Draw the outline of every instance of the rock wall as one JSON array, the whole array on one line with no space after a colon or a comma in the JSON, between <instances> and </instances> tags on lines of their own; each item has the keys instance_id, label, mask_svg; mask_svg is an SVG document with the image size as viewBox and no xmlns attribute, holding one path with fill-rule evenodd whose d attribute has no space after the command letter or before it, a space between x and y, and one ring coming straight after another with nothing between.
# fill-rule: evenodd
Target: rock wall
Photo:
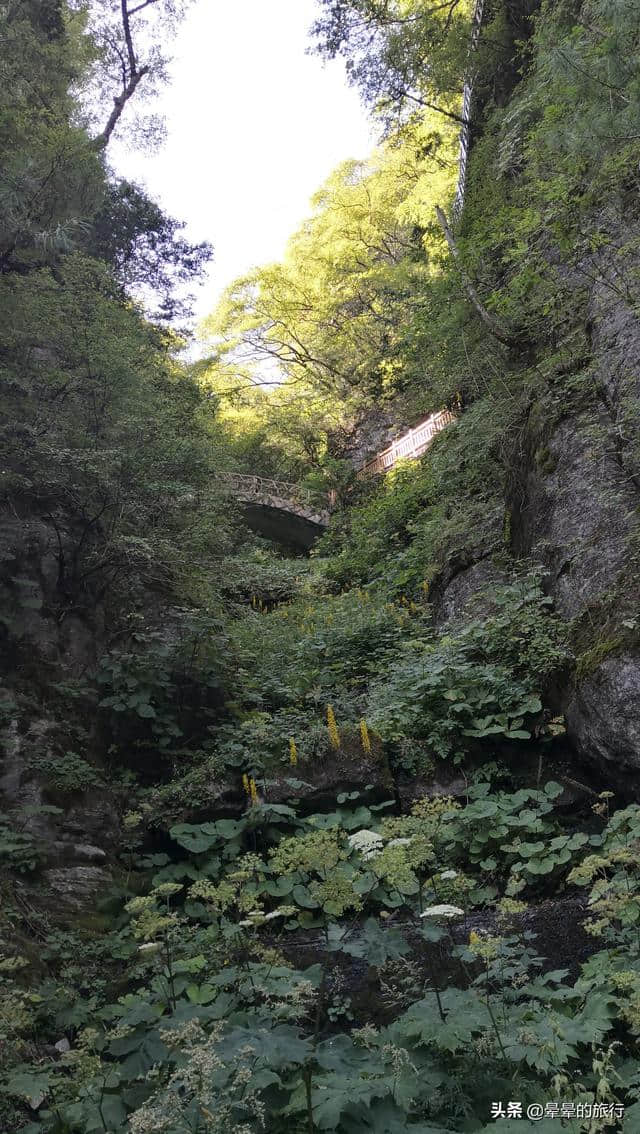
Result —
<instances>
[{"instance_id":1,"label":"rock wall","mask_svg":"<svg viewBox=\"0 0 640 1134\"><path fill-rule=\"evenodd\" d=\"M76 720L60 712L55 697L55 686L94 672L104 629L103 609L87 592L82 603L70 608L59 591L59 558L64 551L56 525L26 511L22 518L14 506L0 515L1 552L0 567L0 598L2 651L0 665L0 810L7 823L33 839L38 852L42 876L38 892L49 900L53 912L71 911L89 902L111 877L110 864L119 832L119 818L109 787L92 785L69 792L55 790L43 769L55 769L66 751L75 750L99 779L100 743L92 722L96 716L83 705Z\"/></svg>"},{"instance_id":2,"label":"rock wall","mask_svg":"<svg viewBox=\"0 0 640 1134\"><path fill-rule=\"evenodd\" d=\"M511 551L516 559L542 565L548 573L546 586L557 611L569 622L576 662L574 675L552 694L566 716L569 737L579 757L622 778L640 768L640 324L631 299L615 284L610 253L629 236L629 224L621 214L611 229L611 246L599 258L593 257L573 272L576 284L586 276L594 280L587 311L591 361L582 372L564 373L556 379L559 390L565 382L568 388L565 406L558 412L558 390L533 402L514 459L513 475L505 503L511 522ZM472 596L500 581L501 571L480 548L473 562L460 564L442 580L435 594L437 624L459 615Z\"/></svg>"}]
</instances>

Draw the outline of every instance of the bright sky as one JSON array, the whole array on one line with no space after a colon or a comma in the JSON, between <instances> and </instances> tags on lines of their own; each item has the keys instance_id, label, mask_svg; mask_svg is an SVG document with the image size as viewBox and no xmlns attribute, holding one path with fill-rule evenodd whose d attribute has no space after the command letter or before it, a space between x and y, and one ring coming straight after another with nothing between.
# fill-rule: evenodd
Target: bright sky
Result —
<instances>
[{"instance_id":1,"label":"bright sky","mask_svg":"<svg viewBox=\"0 0 640 1134\"><path fill-rule=\"evenodd\" d=\"M309 198L338 163L350 157L366 157L376 140L355 92L347 86L343 65L339 62L323 66L318 58L306 55L309 29L317 13L316 0L196 0L175 43L172 81L158 108L167 120L168 138L161 151L152 155L127 151L114 141L109 158L119 174L142 183L169 213L187 222L190 239L212 241L215 255L208 282L199 295L197 313L200 319L211 311L222 288L250 267L280 258L287 238L309 211Z\"/></svg>"}]
</instances>

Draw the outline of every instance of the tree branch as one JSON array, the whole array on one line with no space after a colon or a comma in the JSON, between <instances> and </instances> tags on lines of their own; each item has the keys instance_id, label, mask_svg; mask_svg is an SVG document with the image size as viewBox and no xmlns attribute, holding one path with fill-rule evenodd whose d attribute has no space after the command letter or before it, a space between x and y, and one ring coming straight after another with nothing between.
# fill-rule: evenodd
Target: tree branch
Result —
<instances>
[{"instance_id":1,"label":"tree branch","mask_svg":"<svg viewBox=\"0 0 640 1134\"><path fill-rule=\"evenodd\" d=\"M137 61L133 45L128 8L127 7L127 0L120 0L121 6L121 10L122 26L128 55L131 78L134 78L137 73Z\"/></svg>"},{"instance_id":2,"label":"tree branch","mask_svg":"<svg viewBox=\"0 0 640 1134\"><path fill-rule=\"evenodd\" d=\"M115 128L127 104L135 93L139 84L150 71L150 67L146 65L139 67L134 45L130 21L131 17L137 12L157 2L157 0L146 0L130 11L127 5L127 0L120 0L122 29L127 53L128 69L125 65L121 55L123 75L123 84L121 93L114 98L114 107L103 130L94 140L94 147L98 150L104 149L108 144Z\"/></svg>"},{"instance_id":3,"label":"tree branch","mask_svg":"<svg viewBox=\"0 0 640 1134\"><path fill-rule=\"evenodd\" d=\"M470 278L461 264L460 255L453 235L443 210L436 205L436 212L437 218L457 267L465 290L470 301L483 322L493 336L507 346L513 346L515 342L515 336L506 329L502 325L483 304Z\"/></svg>"},{"instance_id":4,"label":"tree branch","mask_svg":"<svg viewBox=\"0 0 640 1134\"><path fill-rule=\"evenodd\" d=\"M129 18L136 14L143 9L152 5L158 2L158 0L144 0L144 2L138 4L135 8L128 10L128 14Z\"/></svg>"},{"instance_id":5,"label":"tree branch","mask_svg":"<svg viewBox=\"0 0 640 1134\"><path fill-rule=\"evenodd\" d=\"M98 151L104 149L108 144L127 103L134 94L140 82L149 72L149 67L144 65L129 81L120 95L114 98L114 107L103 131L94 140L93 144Z\"/></svg>"}]
</instances>

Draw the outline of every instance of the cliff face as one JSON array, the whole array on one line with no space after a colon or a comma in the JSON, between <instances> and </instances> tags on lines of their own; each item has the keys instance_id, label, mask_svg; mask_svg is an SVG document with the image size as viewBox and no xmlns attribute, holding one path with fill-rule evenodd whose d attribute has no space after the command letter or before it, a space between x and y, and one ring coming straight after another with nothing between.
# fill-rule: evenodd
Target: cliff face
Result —
<instances>
[{"instance_id":1,"label":"cliff face","mask_svg":"<svg viewBox=\"0 0 640 1134\"><path fill-rule=\"evenodd\" d=\"M0 566L0 608L3 613L2 716L0 778L0 797L4 814L12 815L24 839L31 839L43 872L39 894L53 911L78 909L111 879L109 862L117 840L119 821L113 798L99 767L103 746L95 728L96 705L79 704L75 713L62 710L62 698L55 699L56 685L81 681L84 676L95 674L97 659L104 641L104 613L102 604L86 593L84 602L69 610L60 609L60 556L70 549L60 529L27 508L21 518L15 504L2 514L2 562Z\"/></svg>"},{"instance_id":2,"label":"cliff face","mask_svg":"<svg viewBox=\"0 0 640 1134\"><path fill-rule=\"evenodd\" d=\"M583 409L569 413L550 430L546 443L536 445L536 430L529 429L528 461L522 476L523 496L517 513L517 553L542 561L549 570L549 590L559 612L575 626L574 647L577 657L575 679L559 693L567 716L569 734L581 755L619 771L640 769L640 610L638 586L638 547L640 491L637 460L640 444L640 420L637 413L640 382L640 327L635 310L614 279L607 280L600 265L592 261L583 267L596 278L587 303L592 358L589 368L590 398ZM632 216L620 215L611 237L612 247L624 243ZM635 263L618 263L624 269L635 271Z\"/></svg>"},{"instance_id":3,"label":"cliff face","mask_svg":"<svg viewBox=\"0 0 640 1134\"><path fill-rule=\"evenodd\" d=\"M544 7L531 51L536 61L526 80L514 88L503 112L486 111L478 132L477 149L471 163L470 214L463 222L461 244L494 305L523 328L527 347L510 353L493 344L493 364L508 396L521 401L503 448L506 545L517 562L542 566L547 571L545 588L567 626L575 662L572 673L548 694L555 707L566 714L568 734L579 758L622 777L640 769L640 512L640 329L637 286L640 262L640 221L637 204L637 162L620 130L601 121L616 122L615 106L604 107L597 77L603 33L589 23L579 3L552 10ZM436 592L436 618L440 621L462 610L472 593L489 590L501 571L491 559L498 545L504 551L502 517L486 515L482 532L471 522L468 541L469 559L442 570ZM552 69L550 44L571 33L583 56L563 78ZM622 38L617 45L621 91L633 68ZM522 223L527 238L517 250L505 226ZM617 141L622 153L615 174L605 173L611 149ZM500 249L500 272L485 254L492 244ZM544 105L549 121L555 113L562 126L549 129L540 113ZM496 197L494 228L487 203L490 185ZM559 195L556 185L573 186L574 200ZM614 14L602 8L614 35L619 31ZM543 102L536 108L540 78L545 82ZM480 364L476 361L475 398L481 383ZM625 93L620 104L637 108ZM497 384L493 395L498 405L501 397Z\"/></svg>"}]
</instances>

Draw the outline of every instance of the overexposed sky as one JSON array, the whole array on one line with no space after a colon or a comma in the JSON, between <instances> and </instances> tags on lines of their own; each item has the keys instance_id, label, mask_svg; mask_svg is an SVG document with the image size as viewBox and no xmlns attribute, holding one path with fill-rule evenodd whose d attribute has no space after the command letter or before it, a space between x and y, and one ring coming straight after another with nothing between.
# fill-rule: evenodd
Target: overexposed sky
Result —
<instances>
[{"instance_id":1,"label":"overexposed sky","mask_svg":"<svg viewBox=\"0 0 640 1134\"><path fill-rule=\"evenodd\" d=\"M169 213L188 222L187 235L194 240L208 239L214 245L214 262L198 298L197 314L200 319L211 311L222 288L250 267L280 258L287 238L308 213L309 198L341 160L366 156L376 143L373 131L355 92L347 86L343 65L338 62L323 66L318 58L307 55L308 30L317 14L316 0L195 0L176 40L171 82L156 106L167 120L168 139L160 151L152 155L128 151L114 139L108 156L117 173L143 184Z\"/></svg>"}]
</instances>

